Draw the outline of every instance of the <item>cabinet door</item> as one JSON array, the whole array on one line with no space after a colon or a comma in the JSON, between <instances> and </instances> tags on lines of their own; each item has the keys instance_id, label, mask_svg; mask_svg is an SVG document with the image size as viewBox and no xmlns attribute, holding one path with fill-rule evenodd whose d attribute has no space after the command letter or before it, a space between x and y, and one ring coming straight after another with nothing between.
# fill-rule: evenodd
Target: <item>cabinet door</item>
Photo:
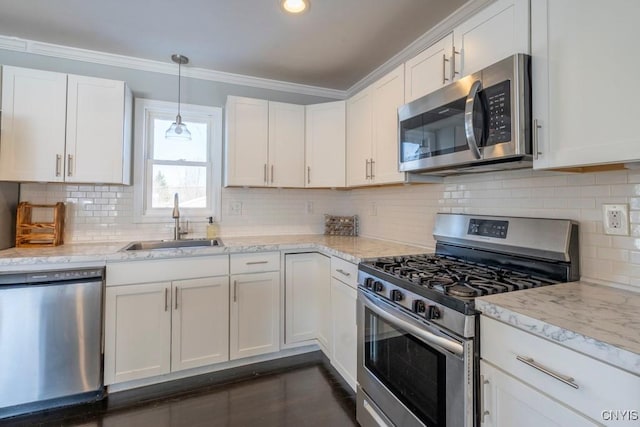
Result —
<instances>
[{"instance_id":1,"label":"cabinet door","mask_svg":"<svg viewBox=\"0 0 640 427\"><path fill-rule=\"evenodd\" d=\"M317 304L319 308L318 319L317 340L322 350L328 358L331 358L333 344L332 337L331 284L330 272L329 274L326 279L318 283L318 287L316 288ZM327 267L330 271L330 261Z\"/></svg>"},{"instance_id":2,"label":"cabinet door","mask_svg":"<svg viewBox=\"0 0 640 427\"><path fill-rule=\"evenodd\" d=\"M173 282L172 315L172 333L171 370L174 371L191 368L222 362L229 360L228 334L229 320L229 280L227 276L186 280Z\"/></svg>"},{"instance_id":3,"label":"cabinet door","mask_svg":"<svg viewBox=\"0 0 640 427\"><path fill-rule=\"evenodd\" d=\"M67 126L66 137L65 182L129 183L131 177L123 176L125 161L130 161L131 135L125 133L125 102L131 102L131 97L127 95L128 89L124 82L83 76L68 75Z\"/></svg>"},{"instance_id":4,"label":"cabinet door","mask_svg":"<svg viewBox=\"0 0 640 427\"><path fill-rule=\"evenodd\" d=\"M280 272L264 273L248 274L231 276L232 287L230 298L231 302L230 315L230 360L279 351L280 289Z\"/></svg>"},{"instance_id":5,"label":"cabinet door","mask_svg":"<svg viewBox=\"0 0 640 427\"><path fill-rule=\"evenodd\" d=\"M360 186L370 183L372 152L371 150L373 137L372 132L373 128L372 93L371 89L365 89L347 101L346 105L347 123L347 134L346 138L347 152L347 186Z\"/></svg>"},{"instance_id":6,"label":"cabinet door","mask_svg":"<svg viewBox=\"0 0 640 427\"><path fill-rule=\"evenodd\" d=\"M303 253L301 254L287 254L285 264L285 343L289 344L313 339L317 337L318 324L320 315L324 316L329 307L320 306L318 295L320 290L328 286L330 275L330 266L329 257L316 253Z\"/></svg>"},{"instance_id":7,"label":"cabinet door","mask_svg":"<svg viewBox=\"0 0 640 427\"><path fill-rule=\"evenodd\" d=\"M304 159L305 137L305 106L274 102L269 102L269 134L268 153L269 163L268 172L269 186L278 187L304 187Z\"/></svg>"},{"instance_id":8,"label":"cabinet door","mask_svg":"<svg viewBox=\"0 0 640 427\"><path fill-rule=\"evenodd\" d=\"M453 35L448 35L419 54L405 63L405 102L408 103L425 95L451 82L450 58L453 51Z\"/></svg>"},{"instance_id":9,"label":"cabinet door","mask_svg":"<svg viewBox=\"0 0 640 427\"><path fill-rule=\"evenodd\" d=\"M374 183L379 184L395 183L404 181L404 173L398 171L398 107L404 104L404 76L404 66L401 65L373 85L373 147L372 154L373 162L371 166L371 176Z\"/></svg>"},{"instance_id":10,"label":"cabinet door","mask_svg":"<svg viewBox=\"0 0 640 427\"><path fill-rule=\"evenodd\" d=\"M636 102L640 97L640 74L628 70L636 70L640 64L638 55L629 53L637 51L637 22L640 15L640 2L621 0L608 1L605 8L598 0L533 0L531 4L532 80L533 120L538 125L537 134L538 155L534 162L534 168L566 167L636 161L640 158Z\"/></svg>"},{"instance_id":11,"label":"cabinet door","mask_svg":"<svg viewBox=\"0 0 640 427\"><path fill-rule=\"evenodd\" d=\"M601 425L576 412L532 387L486 362L481 359L480 366L481 372L480 391L481 401L480 405L481 421L481 426L502 427L518 426L527 427L552 426L565 427L576 426L576 427Z\"/></svg>"},{"instance_id":12,"label":"cabinet door","mask_svg":"<svg viewBox=\"0 0 640 427\"><path fill-rule=\"evenodd\" d=\"M454 57L456 77L463 77L480 70L515 53L529 53L529 0L498 0L472 17L454 29L454 46L461 55Z\"/></svg>"},{"instance_id":13,"label":"cabinet door","mask_svg":"<svg viewBox=\"0 0 640 427\"><path fill-rule=\"evenodd\" d=\"M105 319L105 385L170 373L171 328L171 286L170 282L160 283L107 287L106 292Z\"/></svg>"},{"instance_id":14,"label":"cabinet door","mask_svg":"<svg viewBox=\"0 0 640 427\"><path fill-rule=\"evenodd\" d=\"M268 154L268 101L257 99L229 96L227 99L225 115L226 123L225 127L226 135L225 142L226 146L225 153L225 186L265 186L267 182Z\"/></svg>"},{"instance_id":15,"label":"cabinet door","mask_svg":"<svg viewBox=\"0 0 640 427\"><path fill-rule=\"evenodd\" d=\"M63 181L63 161L65 145L65 128L67 85L67 74L4 66L2 80L2 140L0 146L0 179L12 181L40 181L59 182Z\"/></svg>"},{"instance_id":16,"label":"cabinet door","mask_svg":"<svg viewBox=\"0 0 640 427\"><path fill-rule=\"evenodd\" d=\"M306 187L345 187L345 162L346 118L344 101L337 101L328 103L306 106Z\"/></svg>"},{"instance_id":17,"label":"cabinet door","mask_svg":"<svg viewBox=\"0 0 640 427\"><path fill-rule=\"evenodd\" d=\"M332 323L333 340L331 361L335 368L343 377L355 392L356 386L357 356L357 340L356 313L357 291L350 286L332 277L331 282L331 301Z\"/></svg>"}]
</instances>

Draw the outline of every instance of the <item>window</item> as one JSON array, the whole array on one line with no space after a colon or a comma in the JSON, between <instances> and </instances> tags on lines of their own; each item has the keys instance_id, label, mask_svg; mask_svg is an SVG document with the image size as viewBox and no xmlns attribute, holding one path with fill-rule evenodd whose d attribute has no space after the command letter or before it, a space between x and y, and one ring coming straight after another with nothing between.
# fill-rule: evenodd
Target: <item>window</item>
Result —
<instances>
[{"instance_id":1,"label":"window","mask_svg":"<svg viewBox=\"0 0 640 427\"><path fill-rule=\"evenodd\" d=\"M174 202L174 194L179 194L181 215L187 219L191 216L200 219L213 215L219 218L220 212L222 113L221 108L189 105L181 104L181 117L193 136L189 141L168 140L164 136L166 131L175 119L178 107L176 103L165 102L142 99L136 99L134 177L134 215L137 222L159 222L172 221L171 214Z\"/></svg>"}]
</instances>

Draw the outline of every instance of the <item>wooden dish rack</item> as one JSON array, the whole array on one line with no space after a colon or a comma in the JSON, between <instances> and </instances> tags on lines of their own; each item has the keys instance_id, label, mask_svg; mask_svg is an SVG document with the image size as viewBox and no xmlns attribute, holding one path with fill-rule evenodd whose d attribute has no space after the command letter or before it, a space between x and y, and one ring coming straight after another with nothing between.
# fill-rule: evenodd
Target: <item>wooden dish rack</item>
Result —
<instances>
[{"instance_id":1,"label":"wooden dish rack","mask_svg":"<svg viewBox=\"0 0 640 427\"><path fill-rule=\"evenodd\" d=\"M57 246L63 244L64 219L65 215L65 205L61 201L53 205L37 204L32 204L28 202L20 202L17 209L16 230L16 247L38 247ZM46 216L47 219L52 218L52 222L35 222L31 219L34 217L34 209L41 210L42 216ZM48 210L52 210L52 212L45 212Z\"/></svg>"}]
</instances>

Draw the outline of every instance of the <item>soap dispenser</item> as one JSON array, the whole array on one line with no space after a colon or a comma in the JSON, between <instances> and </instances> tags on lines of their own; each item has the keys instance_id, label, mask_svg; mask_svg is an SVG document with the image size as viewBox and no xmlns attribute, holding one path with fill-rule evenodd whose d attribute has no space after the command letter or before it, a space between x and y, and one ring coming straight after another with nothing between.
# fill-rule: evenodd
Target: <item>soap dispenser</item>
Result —
<instances>
[{"instance_id":1,"label":"soap dispenser","mask_svg":"<svg viewBox=\"0 0 640 427\"><path fill-rule=\"evenodd\" d=\"M209 216L208 218L207 216L208 222L206 230L206 235L207 239L213 239L219 236L219 224L214 221L214 217L213 216Z\"/></svg>"}]
</instances>

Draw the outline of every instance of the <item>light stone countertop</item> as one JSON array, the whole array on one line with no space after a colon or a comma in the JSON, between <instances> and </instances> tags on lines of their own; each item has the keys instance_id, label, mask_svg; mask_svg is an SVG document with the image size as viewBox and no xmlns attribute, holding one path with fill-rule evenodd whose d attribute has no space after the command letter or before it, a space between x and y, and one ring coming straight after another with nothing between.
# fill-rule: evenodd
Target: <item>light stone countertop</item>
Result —
<instances>
[{"instance_id":1,"label":"light stone countertop","mask_svg":"<svg viewBox=\"0 0 640 427\"><path fill-rule=\"evenodd\" d=\"M561 284L476 298L476 308L486 315L549 340L640 376L640 294L608 286L593 284L581 281Z\"/></svg>"},{"instance_id":2,"label":"light stone countertop","mask_svg":"<svg viewBox=\"0 0 640 427\"><path fill-rule=\"evenodd\" d=\"M279 250L312 250L339 257L353 263L357 263L364 259L384 256L429 253L434 250L424 247L407 245L370 238L316 235L280 235L270 236L222 237L223 247L197 247L155 250L121 251L129 242L84 243L68 244L55 247L37 248L13 248L0 251L0 269L5 271L21 269L48 268L55 264L59 268L64 268L64 264L77 263L103 265L107 262L170 258L189 256L201 256L217 254Z\"/></svg>"}]
</instances>

